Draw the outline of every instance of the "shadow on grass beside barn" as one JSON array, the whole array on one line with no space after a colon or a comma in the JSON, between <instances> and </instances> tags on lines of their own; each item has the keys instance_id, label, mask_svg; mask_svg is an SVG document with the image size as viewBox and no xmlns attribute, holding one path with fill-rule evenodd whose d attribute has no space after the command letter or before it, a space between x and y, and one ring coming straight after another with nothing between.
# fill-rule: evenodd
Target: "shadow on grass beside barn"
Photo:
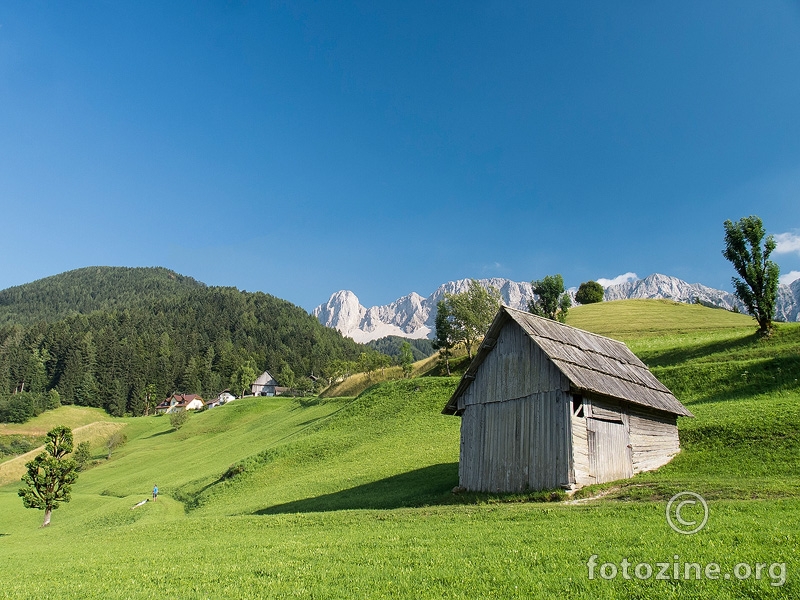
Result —
<instances>
[{"instance_id":1,"label":"shadow on grass beside barn","mask_svg":"<svg viewBox=\"0 0 800 600\"><path fill-rule=\"evenodd\" d=\"M390 509L452 503L452 489L458 485L458 462L437 464L429 466L336 492L294 501L264 508L253 513L259 515L333 511L359 509Z\"/></svg>"},{"instance_id":2,"label":"shadow on grass beside barn","mask_svg":"<svg viewBox=\"0 0 800 600\"><path fill-rule=\"evenodd\" d=\"M466 492L453 493L458 484L458 463L443 463L418 469L340 491L263 508L252 514L259 515L289 514L315 512L327 512L345 510L386 510L430 506L524 502L559 502L567 498L564 490L548 490L506 494Z\"/></svg>"}]
</instances>

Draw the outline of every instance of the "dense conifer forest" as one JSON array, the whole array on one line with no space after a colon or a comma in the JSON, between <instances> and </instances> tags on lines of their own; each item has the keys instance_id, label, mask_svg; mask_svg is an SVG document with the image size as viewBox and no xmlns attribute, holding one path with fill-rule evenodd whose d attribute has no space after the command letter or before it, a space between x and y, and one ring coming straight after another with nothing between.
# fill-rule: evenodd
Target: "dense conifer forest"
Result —
<instances>
[{"instance_id":1,"label":"dense conifer forest","mask_svg":"<svg viewBox=\"0 0 800 600\"><path fill-rule=\"evenodd\" d=\"M421 360L430 356L435 352L432 340L426 339L417 339L405 338L397 336L388 336L368 342L366 345L379 352L388 355L397 360L400 360L402 344L407 341L410 345L414 361Z\"/></svg>"},{"instance_id":2,"label":"dense conifer forest","mask_svg":"<svg viewBox=\"0 0 800 600\"><path fill-rule=\"evenodd\" d=\"M267 369L276 376L286 364L298 377L323 374L333 360L354 360L366 348L324 326L301 308L267 294L242 292L234 288L208 286L163 268L88 267L0 291L0 420L20 422L60 403L102 407L113 415L142 415L152 410L153 401L174 392L199 393L209 397L228 387L237 370L248 365L258 372Z\"/></svg>"}]
</instances>

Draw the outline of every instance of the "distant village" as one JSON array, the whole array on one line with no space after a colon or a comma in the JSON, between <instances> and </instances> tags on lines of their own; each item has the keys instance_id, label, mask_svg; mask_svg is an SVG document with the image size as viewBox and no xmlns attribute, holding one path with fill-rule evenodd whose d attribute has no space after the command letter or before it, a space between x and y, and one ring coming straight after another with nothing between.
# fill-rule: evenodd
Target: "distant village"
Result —
<instances>
[{"instance_id":1,"label":"distant village","mask_svg":"<svg viewBox=\"0 0 800 600\"><path fill-rule=\"evenodd\" d=\"M210 409L238 399L228 388L214 398L206 401L199 394L184 394L174 393L155 407L156 414L163 414L174 413L186 410L195 410ZM286 387L281 387L268 371L264 371L250 386L250 396L264 396L271 397L283 395L289 393L290 389Z\"/></svg>"}]
</instances>

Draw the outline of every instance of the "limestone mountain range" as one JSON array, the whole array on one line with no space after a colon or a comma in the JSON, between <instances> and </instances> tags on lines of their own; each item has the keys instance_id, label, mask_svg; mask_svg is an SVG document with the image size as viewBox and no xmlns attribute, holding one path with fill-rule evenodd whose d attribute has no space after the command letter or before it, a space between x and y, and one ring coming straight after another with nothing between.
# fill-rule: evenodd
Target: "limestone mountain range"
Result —
<instances>
[{"instance_id":1,"label":"limestone mountain range","mask_svg":"<svg viewBox=\"0 0 800 600\"><path fill-rule=\"evenodd\" d=\"M468 288L470 279L462 279L442 284L426 298L414 292L383 306L363 307L353 291L343 290L333 293L327 302L316 307L313 313L323 325L334 328L358 342L364 343L390 335L412 338L433 338L437 302L447 293L460 293ZM705 305L731 310L735 307L746 313L744 306L733 294L697 283L691 284L677 278L655 273L644 278L605 287L604 301L640 298L660 298L689 303L699 302ZM504 305L525 310L533 295L530 282L517 282L502 278L478 279L484 287L493 286L499 289ZM776 319L782 321L800 321L800 279L788 285L780 285L776 309ZM568 293L574 298L575 290L571 289Z\"/></svg>"}]
</instances>

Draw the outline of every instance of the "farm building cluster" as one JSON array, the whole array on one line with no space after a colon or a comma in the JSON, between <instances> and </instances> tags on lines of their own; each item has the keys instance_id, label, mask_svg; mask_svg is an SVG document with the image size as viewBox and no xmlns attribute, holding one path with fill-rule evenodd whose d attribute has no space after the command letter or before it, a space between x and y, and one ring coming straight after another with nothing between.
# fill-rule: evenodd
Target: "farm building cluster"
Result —
<instances>
[{"instance_id":1,"label":"farm building cluster","mask_svg":"<svg viewBox=\"0 0 800 600\"><path fill-rule=\"evenodd\" d=\"M237 398L229 390L225 390L216 397L207 401L197 394L182 394L174 393L156 406L155 410L157 414L165 414L188 410L210 409L227 403ZM289 388L281 387L268 371L264 371L250 386L250 395L255 396L276 396L287 393Z\"/></svg>"}]
</instances>

